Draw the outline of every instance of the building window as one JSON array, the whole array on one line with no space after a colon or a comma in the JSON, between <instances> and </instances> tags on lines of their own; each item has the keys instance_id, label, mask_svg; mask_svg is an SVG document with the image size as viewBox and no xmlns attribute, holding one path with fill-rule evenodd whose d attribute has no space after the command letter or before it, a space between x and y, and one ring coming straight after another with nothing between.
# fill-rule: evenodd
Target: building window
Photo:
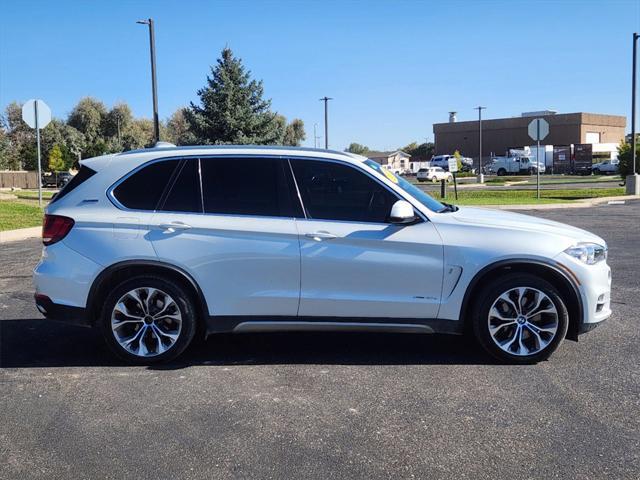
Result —
<instances>
[{"instance_id":1,"label":"building window","mask_svg":"<svg viewBox=\"0 0 640 480\"><path fill-rule=\"evenodd\" d=\"M600 143L600 132L586 132L586 143L596 144Z\"/></svg>"}]
</instances>

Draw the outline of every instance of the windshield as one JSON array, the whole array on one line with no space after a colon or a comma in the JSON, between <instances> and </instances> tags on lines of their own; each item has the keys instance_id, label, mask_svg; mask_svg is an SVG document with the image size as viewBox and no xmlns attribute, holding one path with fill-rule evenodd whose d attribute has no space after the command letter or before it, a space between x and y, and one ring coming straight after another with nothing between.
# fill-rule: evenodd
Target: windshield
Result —
<instances>
[{"instance_id":1,"label":"windshield","mask_svg":"<svg viewBox=\"0 0 640 480\"><path fill-rule=\"evenodd\" d=\"M369 159L363 163L380 174L383 175L432 211L437 212L441 212L448 211L448 207L439 202L422 190L407 181L403 178L394 174L376 162Z\"/></svg>"}]
</instances>

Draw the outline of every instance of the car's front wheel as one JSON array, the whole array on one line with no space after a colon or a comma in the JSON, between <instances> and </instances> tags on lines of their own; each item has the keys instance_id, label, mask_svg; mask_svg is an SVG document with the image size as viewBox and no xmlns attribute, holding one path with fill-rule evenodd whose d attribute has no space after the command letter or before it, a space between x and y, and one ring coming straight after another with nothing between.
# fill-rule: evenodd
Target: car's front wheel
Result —
<instances>
[{"instance_id":1,"label":"car's front wheel","mask_svg":"<svg viewBox=\"0 0 640 480\"><path fill-rule=\"evenodd\" d=\"M512 363L529 364L547 359L556 349L565 337L568 326L568 314L567 309L559 292L552 284L541 278L533 275L513 273L502 277L486 286L479 295L475 305L473 323L474 334L481 346L490 354L503 362Z\"/></svg>"},{"instance_id":2,"label":"car's front wheel","mask_svg":"<svg viewBox=\"0 0 640 480\"><path fill-rule=\"evenodd\" d=\"M109 293L105 302L100 321L102 332L109 347L116 355L130 363L139 364L148 364L168 361L178 356L187 348L194 336L196 329L196 318L195 309L191 297L184 288L170 280L156 277L142 276L129 279L119 284Z\"/></svg>"}]
</instances>

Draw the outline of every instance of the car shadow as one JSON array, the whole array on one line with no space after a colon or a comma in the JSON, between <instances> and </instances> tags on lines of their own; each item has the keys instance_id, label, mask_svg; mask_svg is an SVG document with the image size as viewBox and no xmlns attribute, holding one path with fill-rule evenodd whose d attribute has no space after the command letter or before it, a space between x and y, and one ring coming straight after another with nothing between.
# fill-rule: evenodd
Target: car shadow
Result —
<instances>
[{"instance_id":1,"label":"car shadow","mask_svg":"<svg viewBox=\"0 0 640 480\"><path fill-rule=\"evenodd\" d=\"M463 336L377 333L323 333L296 333L222 334L211 335L206 341L197 341L175 361L148 367L159 370L173 370L199 365L221 366L226 365L294 364L363 365L454 364L494 364L493 360L477 348L473 342ZM109 351L97 330L39 319L0 320L0 368L72 367L85 366L109 367L126 365Z\"/></svg>"}]
</instances>

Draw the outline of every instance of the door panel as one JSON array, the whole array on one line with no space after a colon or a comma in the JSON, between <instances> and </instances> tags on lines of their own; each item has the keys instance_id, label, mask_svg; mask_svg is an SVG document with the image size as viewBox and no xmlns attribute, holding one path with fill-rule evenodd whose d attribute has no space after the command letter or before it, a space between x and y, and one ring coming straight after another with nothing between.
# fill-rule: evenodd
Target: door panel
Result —
<instances>
[{"instance_id":1,"label":"door panel","mask_svg":"<svg viewBox=\"0 0 640 480\"><path fill-rule=\"evenodd\" d=\"M284 160L278 158L238 157L218 157L194 159L198 166L185 166L179 173L158 212L153 216L150 236L158 257L180 265L193 275L205 295L211 315L233 316L238 315L295 316L298 310L300 281L300 257L298 237L294 219L294 206L290 200Z\"/></svg>"},{"instance_id":2,"label":"door panel","mask_svg":"<svg viewBox=\"0 0 640 480\"><path fill-rule=\"evenodd\" d=\"M299 315L304 316L415 318L437 318L442 286L443 250L440 238L432 224L427 222L409 226L304 220L296 220L300 234L302 270L301 295ZM308 237L317 232L326 232L336 236L331 239L314 239Z\"/></svg>"},{"instance_id":3,"label":"door panel","mask_svg":"<svg viewBox=\"0 0 640 480\"><path fill-rule=\"evenodd\" d=\"M440 302L443 272L443 247L440 237L431 223L423 221L413 225L394 225L388 222L391 207L398 197L358 168L343 163L315 160L292 160L291 163L307 214L308 219L297 219L296 224L300 237L302 278L299 316L325 317L436 318Z\"/></svg>"},{"instance_id":4,"label":"door panel","mask_svg":"<svg viewBox=\"0 0 640 480\"><path fill-rule=\"evenodd\" d=\"M180 266L192 274L206 297L211 315L244 315L289 316L296 315L298 308L300 280L300 256L297 232L293 218L268 218L199 214L180 214L159 212L153 218L149 236L160 260L164 259ZM171 222L181 222L191 228L169 228Z\"/></svg>"}]
</instances>

